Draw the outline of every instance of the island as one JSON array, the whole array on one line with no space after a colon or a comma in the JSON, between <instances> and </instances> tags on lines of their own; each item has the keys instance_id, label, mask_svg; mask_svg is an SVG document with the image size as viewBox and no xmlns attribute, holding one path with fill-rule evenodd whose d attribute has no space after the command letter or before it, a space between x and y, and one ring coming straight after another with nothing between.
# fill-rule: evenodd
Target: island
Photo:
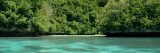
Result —
<instances>
[{"instance_id":1,"label":"island","mask_svg":"<svg viewBox=\"0 0 160 53\"><path fill-rule=\"evenodd\" d=\"M102 35L109 35L110 33L119 31L123 33L126 32L160 32L160 1L158 0L1 0L0 3L0 36L5 37L13 37L18 36L22 37L31 36L35 37L39 36L48 35L93 35L97 34Z\"/></svg>"}]
</instances>

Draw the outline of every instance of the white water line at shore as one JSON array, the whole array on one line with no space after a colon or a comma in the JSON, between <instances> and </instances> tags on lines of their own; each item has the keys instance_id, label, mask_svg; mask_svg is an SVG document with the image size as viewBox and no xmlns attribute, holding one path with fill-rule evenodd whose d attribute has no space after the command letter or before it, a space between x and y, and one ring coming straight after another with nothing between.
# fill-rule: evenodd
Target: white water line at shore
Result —
<instances>
[{"instance_id":1,"label":"white water line at shore","mask_svg":"<svg viewBox=\"0 0 160 53\"><path fill-rule=\"evenodd\" d=\"M51 35L49 36L43 36L46 37L50 37L61 36L59 37L63 36L62 37L66 36L70 36L81 37L94 37L92 36L99 37L103 37L107 35Z\"/></svg>"}]
</instances>

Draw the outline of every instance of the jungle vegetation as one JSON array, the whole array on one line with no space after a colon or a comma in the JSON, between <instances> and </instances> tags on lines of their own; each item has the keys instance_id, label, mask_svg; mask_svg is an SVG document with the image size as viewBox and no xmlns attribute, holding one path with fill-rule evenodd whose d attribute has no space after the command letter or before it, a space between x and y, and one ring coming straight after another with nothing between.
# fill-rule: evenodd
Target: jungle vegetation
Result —
<instances>
[{"instance_id":1,"label":"jungle vegetation","mask_svg":"<svg viewBox=\"0 0 160 53\"><path fill-rule=\"evenodd\" d=\"M108 32L145 32L156 31L160 31L160 0L0 0L0 31L4 31L11 32L9 31L26 32L31 32L46 33L44 32L51 33L55 33L74 34L104 34Z\"/></svg>"}]
</instances>

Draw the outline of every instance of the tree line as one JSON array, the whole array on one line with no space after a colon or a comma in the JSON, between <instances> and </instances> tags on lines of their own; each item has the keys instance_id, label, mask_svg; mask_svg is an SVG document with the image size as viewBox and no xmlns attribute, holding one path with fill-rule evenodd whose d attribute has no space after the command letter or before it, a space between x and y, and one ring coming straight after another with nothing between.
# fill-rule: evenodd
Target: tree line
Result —
<instances>
[{"instance_id":1,"label":"tree line","mask_svg":"<svg viewBox=\"0 0 160 53\"><path fill-rule=\"evenodd\" d=\"M160 0L1 0L0 3L0 31L6 31L11 32L9 31L26 32L30 32L44 33L46 32L51 33L55 33L74 34L104 34L110 32L154 32L152 31L159 32L160 30Z\"/></svg>"}]
</instances>

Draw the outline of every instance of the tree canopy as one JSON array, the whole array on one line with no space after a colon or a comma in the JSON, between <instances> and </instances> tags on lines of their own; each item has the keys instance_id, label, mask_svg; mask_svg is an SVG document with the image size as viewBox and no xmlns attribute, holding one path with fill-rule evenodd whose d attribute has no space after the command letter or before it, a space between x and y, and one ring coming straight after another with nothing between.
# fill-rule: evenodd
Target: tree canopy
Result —
<instances>
[{"instance_id":1,"label":"tree canopy","mask_svg":"<svg viewBox=\"0 0 160 53\"><path fill-rule=\"evenodd\" d=\"M74 34L104 34L108 32L145 32L156 31L160 31L160 0L1 0L0 3L0 31L9 31L28 32L37 32L41 33L46 32L55 33Z\"/></svg>"}]
</instances>

